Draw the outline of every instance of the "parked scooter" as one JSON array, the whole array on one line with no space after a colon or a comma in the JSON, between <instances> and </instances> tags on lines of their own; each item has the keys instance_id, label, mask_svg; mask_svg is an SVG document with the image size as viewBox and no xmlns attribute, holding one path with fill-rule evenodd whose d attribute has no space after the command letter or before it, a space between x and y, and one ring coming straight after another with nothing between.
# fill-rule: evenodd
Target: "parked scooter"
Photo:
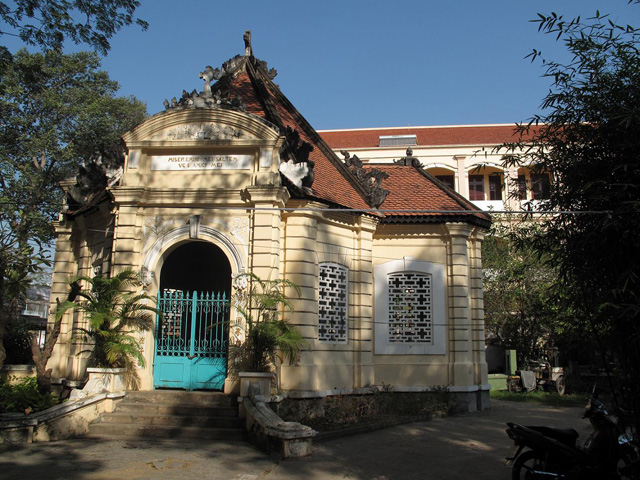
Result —
<instances>
[{"instance_id":1,"label":"parked scooter","mask_svg":"<svg viewBox=\"0 0 640 480\"><path fill-rule=\"evenodd\" d=\"M508 423L507 435L515 442L507 455L507 465L512 465L512 480L560 479L575 480L640 479L636 469L632 467L638 463L638 453L631 435L618 423L617 418L610 416L599 399L595 387L592 396L586 407L583 418L589 418L594 430L582 447L577 445L579 434L575 429L561 429L539 426L524 426L513 423Z\"/></svg>"}]
</instances>

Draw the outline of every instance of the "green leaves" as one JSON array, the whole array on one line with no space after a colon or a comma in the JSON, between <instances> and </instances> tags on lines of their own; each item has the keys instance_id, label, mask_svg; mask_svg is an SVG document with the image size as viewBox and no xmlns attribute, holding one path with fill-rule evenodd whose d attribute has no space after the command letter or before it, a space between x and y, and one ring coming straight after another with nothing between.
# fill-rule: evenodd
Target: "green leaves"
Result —
<instances>
[{"instance_id":1,"label":"green leaves","mask_svg":"<svg viewBox=\"0 0 640 480\"><path fill-rule=\"evenodd\" d=\"M87 288L79 292L75 301L66 301L58 306L56 313L57 322L70 310L81 312L88 325L75 329L75 337L93 343L91 358L95 366L112 368L121 367L133 370L136 361L144 367L144 360L138 340L134 335L136 331L147 331L152 329L154 318L159 312L152 304L154 299L145 294L131 292L139 286L138 274L129 268L111 277L96 276L91 278L83 277L73 280L87 284Z\"/></svg>"},{"instance_id":2,"label":"green leaves","mask_svg":"<svg viewBox=\"0 0 640 480\"><path fill-rule=\"evenodd\" d=\"M286 292L287 289L293 290L298 297L301 293L300 287L287 279L264 280L252 273L246 273L239 277L247 279L249 287L248 298L236 299L234 306L244 319L246 323L246 330L247 342L245 347L249 357L250 368L254 371L268 371L272 365L276 364L278 350L282 353L283 357L292 364L297 361L301 350L309 345L302 336L284 317L284 313L294 311L294 306Z\"/></svg>"},{"instance_id":3,"label":"green leaves","mask_svg":"<svg viewBox=\"0 0 640 480\"><path fill-rule=\"evenodd\" d=\"M85 43L105 56L110 48L109 41L115 33L125 26L135 23L145 30L149 27L147 22L132 16L141 3L137 0L13 0L10 6L0 1L0 20L5 24L0 26L0 36L5 34L19 37L25 44L39 46L44 50L48 49L60 51L67 38L77 44Z\"/></svg>"},{"instance_id":4,"label":"green leaves","mask_svg":"<svg viewBox=\"0 0 640 480\"><path fill-rule=\"evenodd\" d=\"M539 216L540 233L534 237L531 246L557 270L556 293L562 296L570 315L564 318L563 330L573 332L575 338L585 338L588 333L602 355L613 354L631 380L624 385L631 394L631 409L640 412L640 357L637 353L640 345L640 268L640 166L638 159L640 144L640 31L628 25L620 25L598 11L594 16L585 20L578 18L568 21L555 14L538 16L539 30L564 42L571 58L565 63L547 60L542 64L546 74L553 81L549 93L543 100L544 114L530 124L519 126L521 140L502 146L507 155L506 164L512 166L532 165L551 174L554 180L547 207L559 212L551 216Z\"/></svg>"},{"instance_id":5,"label":"green leaves","mask_svg":"<svg viewBox=\"0 0 640 480\"><path fill-rule=\"evenodd\" d=\"M84 52L68 55L53 51L42 54L31 54L22 49L16 54L13 62L0 78L0 221L11 226L22 244L34 239L47 243L53 236L51 224L61 207L59 182L72 175L78 165L119 146L121 134L130 129L142 120L146 114L146 107L136 99L114 97L119 86L104 72L99 70L100 64L97 54Z\"/></svg>"}]
</instances>

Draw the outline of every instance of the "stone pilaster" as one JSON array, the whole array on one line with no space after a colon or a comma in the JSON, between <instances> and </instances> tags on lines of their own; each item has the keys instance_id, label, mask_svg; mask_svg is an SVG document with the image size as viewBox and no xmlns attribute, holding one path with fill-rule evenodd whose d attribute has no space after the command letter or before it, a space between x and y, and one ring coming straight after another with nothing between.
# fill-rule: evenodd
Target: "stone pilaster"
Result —
<instances>
[{"instance_id":1,"label":"stone pilaster","mask_svg":"<svg viewBox=\"0 0 640 480\"><path fill-rule=\"evenodd\" d=\"M475 384L475 371L473 359L471 307L470 309L470 261L468 251L468 241L473 229L470 225L459 223L447 225L450 237L450 254L451 258L449 276L449 348L452 367L452 377L450 381L453 386L467 386Z\"/></svg>"},{"instance_id":2,"label":"stone pilaster","mask_svg":"<svg viewBox=\"0 0 640 480\"><path fill-rule=\"evenodd\" d=\"M518 170L516 166L512 166L507 168L504 172L505 193L505 197L504 202L508 209L513 210L519 210L520 206L519 201L517 197L518 187Z\"/></svg>"},{"instance_id":3,"label":"stone pilaster","mask_svg":"<svg viewBox=\"0 0 640 480\"><path fill-rule=\"evenodd\" d=\"M352 309L353 317L349 322L353 325L352 340L354 351L354 388L375 384L375 371L373 359L373 338L374 334L373 315L373 237L377 224L377 220L369 217L360 216L360 228L357 233L357 250L353 264L353 281L352 285L354 304Z\"/></svg>"},{"instance_id":4,"label":"stone pilaster","mask_svg":"<svg viewBox=\"0 0 640 480\"><path fill-rule=\"evenodd\" d=\"M458 191L462 196L468 199L469 198L469 194L468 173L465 167L465 156L455 156L454 159L457 163L457 167Z\"/></svg>"},{"instance_id":5,"label":"stone pilaster","mask_svg":"<svg viewBox=\"0 0 640 480\"><path fill-rule=\"evenodd\" d=\"M480 385L488 384L488 371L485 354L485 340L484 317L483 292L482 267L481 249L484 236L484 230L476 229L472 234L469 243L470 276L471 318L473 362L475 366L475 382Z\"/></svg>"},{"instance_id":6,"label":"stone pilaster","mask_svg":"<svg viewBox=\"0 0 640 480\"><path fill-rule=\"evenodd\" d=\"M288 191L283 188L261 187L248 187L247 190L252 206L256 208L253 212L249 242L250 247L249 270L262 279L275 279L280 277L280 253L282 248L281 241L281 210L285 205L289 197Z\"/></svg>"},{"instance_id":7,"label":"stone pilaster","mask_svg":"<svg viewBox=\"0 0 640 480\"><path fill-rule=\"evenodd\" d=\"M69 280L77 274L78 261L74 253L73 234L73 223L61 220L53 224L55 232L56 244L51 292L50 313L48 321L48 331L52 328L55 317L55 313L58 299L62 303L67 297L69 290ZM71 351L70 338L73 325L74 313L67 313L61 321L61 331L57 342L47 366L53 369L53 377L66 376L71 360Z\"/></svg>"}]
</instances>

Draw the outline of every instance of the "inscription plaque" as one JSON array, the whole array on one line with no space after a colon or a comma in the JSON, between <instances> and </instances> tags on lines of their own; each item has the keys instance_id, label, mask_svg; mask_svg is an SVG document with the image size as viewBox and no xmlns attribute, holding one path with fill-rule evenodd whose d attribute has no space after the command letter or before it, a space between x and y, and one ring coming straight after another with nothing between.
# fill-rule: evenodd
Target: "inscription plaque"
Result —
<instances>
[{"instance_id":1,"label":"inscription plaque","mask_svg":"<svg viewBox=\"0 0 640 480\"><path fill-rule=\"evenodd\" d=\"M246 170L251 169L252 155L151 155L151 170L169 170L173 171L180 170Z\"/></svg>"}]
</instances>

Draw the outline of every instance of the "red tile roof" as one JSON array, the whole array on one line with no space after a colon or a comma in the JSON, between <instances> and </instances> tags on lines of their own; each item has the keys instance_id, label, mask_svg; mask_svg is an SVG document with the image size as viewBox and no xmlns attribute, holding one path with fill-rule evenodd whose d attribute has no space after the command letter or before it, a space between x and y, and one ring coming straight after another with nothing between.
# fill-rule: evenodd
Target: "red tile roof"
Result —
<instances>
[{"instance_id":1,"label":"red tile roof","mask_svg":"<svg viewBox=\"0 0 640 480\"><path fill-rule=\"evenodd\" d=\"M227 78L221 78L211 89L228 91L232 96L239 95L246 106L247 112L266 119L275 125L284 133L287 126L295 130L300 134L300 139L310 144L314 147L308 157L315 163L315 179L312 186L313 196L330 203L349 208L362 210L370 208L365 199L362 188L348 169L284 95L259 66L255 58L246 56L234 72L230 72Z\"/></svg>"},{"instance_id":2,"label":"red tile roof","mask_svg":"<svg viewBox=\"0 0 640 480\"><path fill-rule=\"evenodd\" d=\"M311 197L324 201L332 205L359 210L370 210L366 190L356 176L298 111L271 80L263 63L253 57L245 57L227 72L212 87L213 92L229 93L232 97L240 96L247 112L265 119L278 127L283 135L287 127L298 132L301 139L314 147L308 158L314 162L315 179L311 187ZM383 212L373 214L386 217L385 221L424 221L428 222L467 221L487 227L490 222L488 215L420 169L414 167L387 164L366 166L366 168L376 167L389 175L383 182L383 187L390 191L381 208ZM432 211L430 213L410 212L393 212L383 213L387 209ZM382 130L376 130L373 134L377 145L378 136Z\"/></svg>"},{"instance_id":3,"label":"red tile roof","mask_svg":"<svg viewBox=\"0 0 640 480\"><path fill-rule=\"evenodd\" d=\"M382 128L376 129L327 130L318 132L330 147L334 149L372 148L379 147L379 136L406 135L417 135L417 146L486 145L497 145L507 142L516 141L518 137L515 124L509 125L482 125L460 126L424 127Z\"/></svg>"},{"instance_id":4,"label":"red tile roof","mask_svg":"<svg viewBox=\"0 0 640 480\"><path fill-rule=\"evenodd\" d=\"M422 169L417 167L386 163L384 164L367 164L365 168L369 169L374 168L387 174L388 178L382 180L382 186L390 192L380 207L387 222L392 221L416 222L468 221L488 228L490 221L490 216L478 208L458 193L450 189Z\"/></svg>"}]
</instances>

